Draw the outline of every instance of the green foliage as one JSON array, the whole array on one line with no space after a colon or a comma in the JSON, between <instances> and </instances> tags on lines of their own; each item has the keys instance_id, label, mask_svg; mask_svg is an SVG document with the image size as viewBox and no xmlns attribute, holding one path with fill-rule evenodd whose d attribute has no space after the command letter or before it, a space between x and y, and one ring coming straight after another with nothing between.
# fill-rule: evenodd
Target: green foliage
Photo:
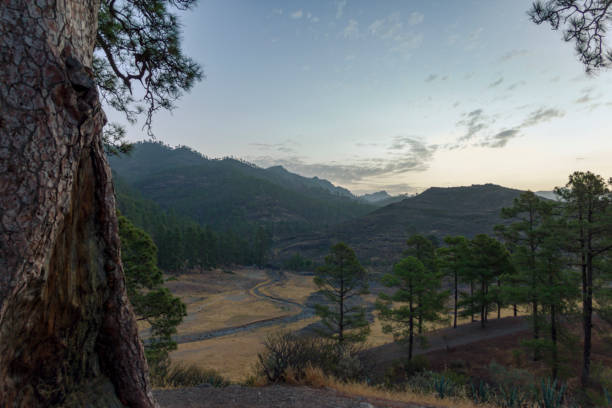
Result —
<instances>
[{"instance_id":1,"label":"green foliage","mask_svg":"<svg viewBox=\"0 0 612 408\"><path fill-rule=\"evenodd\" d=\"M569 180L565 187L555 189L556 194L560 196L565 202L562 213L564 223L563 228L565 236L563 249L570 254L571 263L577 266L581 274L582 282L582 295L583 337L583 364L581 377L582 385L586 387L589 382L590 373L592 317L595 308L593 303L595 294L601 297L595 299L605 305L609 303L609 297L612 293L609 289L609 283L605 280L608 276L612 251L612 193L609 187L612 183L612 179L606 182L601 176L588 172L575 172L569 176Z\"/></svg>"},{"instance_id":2,"label":"green foliage","mask_svg":"<svg viewBox=\"0 0 612 408\"><path fill-rule=\"evenodd\" d=\"M152 114L160 109L171 110L175 101L202 77L201 69L195 61L183 55L181 48L180 27L177 17L170 11L172 6L184 11L195 6L195 0L102 0L98 17L98 31L96 39L93 67L95 78L103 98L110 106L126 115L127 120L133 123L138 114L146 112L145 126L150 134ZM140 84L140 89L134 93L133 84ZM134 98L135 93L142 96L138 99Z\"/></svg>"},{"instance_id":3,"label":"green foliage","mask_svg":"<svg viewBox=\"0 0 612 408\"><path fill-rule=\"evenodd\" d=\"M287 259L282 265L284 269L295 271L311 271L315 269L314 263L312 260L305 258L299 254L294 254L291 258Z\"/></svg>"},{"instance_id":4,"label":"green foliage","mask_svg":"<svg viewBox=\"0 0 612 408\"><path fill-rule=\"evenodd\" d=\"M567 388L565 385L558 384L556 380L546 379L548 380L542 380L540 388L540 393L537 402L538 408L558 408L562 406Z\"/></svg>"},{"instance_id":5,"label":"green foliage","mask_svg":"<svg viewBox=\"0 0 612 408\"><path fill-rule=\"evenodd\" d=\"M394 266L392 274L387 274L383 277L382 281L385 286L398 289L390 296L381 294L377 303L377 308L380 312L379 318L384 322L383 329L385 333L393 333L395 339L408 343L409 360L412 358L414 340L416 336L415 329L419 318L426 322L440 320L440 314L444 309L444 300L448 294L442 291L440 277L434 272L427 270L421 261L412 255L401 260Z\"/></svg>"},{"instance_id":6,"label":"green foliage","mask_svg":"<svg viewBox=\"0 0 612 408\"><path fill-rule=\"evenodd\" d=\"M358 296L367 293L368 289L367 274L365 270L360 264L353 250L343 243L338 243L331 247L329 255L325 259L325 263L315 271L314 281L322 295L327 299L328 305L316 305L316 313L321 319L326 329L320 333L341 343L364 341L369 332L369 324L365 316L365 309L359 302Z\"/></svg>"},{"instance_id":7,"label":"green foliage","mask_svg":"<svg viewBox=\"0 0 612 408\"><path fill-rule=\"evenodd\" d=\"M508 386L501 386L496 394L496 404L502 408L522 408L527 404L528 400L528 395L522 391L518 386L514 385Z\"/></svg>"},{"instance_id":8,"label":"green foliage","mask_svg":"<svg viewBox=\"0 0 612 408\"><path fill-rule=\"evenodd\" d=\"M159 250L159 265L163 270L171 272L183 269L201 269L230 264L251 265L263 265L267 260L271 245L270 230L262 225L239 234L232 231L220 232L214 230L208 226L202 226L188 217L179 215L173 211L165 211L153 202L142 197L139 193L128 186L121 177L114 177L118 207L122 213L136 225L150 234Z\"/></svg>"},{"instance_id":9,"label":"green foliage","mask_svg":"<svg viewBox=\"0 0 612 408\"><path fill-rule=\"evenodd\" d=\"M207 225L219 233L226 232L251 240L260 224L276 237L325 230L331 226L372 211L375 207L340 194L335 186L324 180L307 178L273 168L263 169L247 162L231 158L210 159L184 146L171 148L160 143L143 142L135 144L132 153L128 156L108 158L112 168L126 185L168 212L173 211L203 226Z\"/></svg>"},{"instance_id":10,"label":"green foliage","mask_svg":"<svg viewBox=\"0 0 612 408\"><path fill-rule=\"evenodd\" d=\"M496 230L505 240L512 254L513 263L517 272L506 276L503 293L507 299L513 303L529 303L531 307L531 319L533 327L533 339L522 343L528 348L532 350L534 359L539 359L544 353L549 358L553 377L557 376L559 365L558 348L561 326L558 322L559 316L572 311L578 296L578 277L574 270L567 267L569 261L563 249L565 245L565 233L563 219L558 216L560 209L557 204L540 198L529 191L520 195L515 201L513 206L502 210L503 217L512 220L512 224L496 226ZM547 326L550 334L543 338L541 333Z\"/></svg>"},{"instance_id":11,"label":"green foliage","mask_svg":"<svg viewBox=\"0 0 612 408\"><path fill-rule=\"evenodd\" d=\"M186 315L186 308L179 298L172 295L167 288L163 287L163 276L157 265L157 249L151 238L142 230L136 227L124 216L119 215L119 232L122 249L122 262L124 266L128 296L138 320L143 320L150 324L151 335L145 344L145 353L153 374L158 369L165 369L168 364L168 353L178 347L172 339L172 335L176 333L176 328Z\"/></svg>"},{"instance_id":12,"label":"green foliage","mask_svg":"<svg viewBox=\"0 0 612 408\"><path fill-rule=\"evenodd\" d=\"M470 243L470 255L465 275L465 280L473 284L473 290L469 293L462 292L460 306L463 306L462 315L470 315L480 313L481 326L484 327L488 317L489 310L493 304L497 304L499 309L503 302L503 297L500 290L501 278L512 271L509 253L501 243L495 239L483 234L478 234Z\"/></svg>"},{"instance_id":13,"label":"green foliage","mask_svg":"<svg viewBox=\"0 0 612 408\"><path fill-rule=\"evenodd\" d=\"M438 375L434 380L434 388L438 397L439 398L443 399L453 394L454 388L454 383L449 379L443 375Z\"/></svg>"},{"instance_id":14,"label":"green foliage","mask_svg":"<svg viewBox=\"0 0 612 408\"><path fill-rule=\"evenodd\" d=\"M453 327L457 327L459 284L464 280L468 273L469 262L470 258L470 252L469 241L464 237L460 236L454 237L448 236L443 239L446 246L436 249L436 260L438 268L442 271L443 275L451 278L453 291Z\"/></svg>"},{"instance_id":15,"label":"green foliage","mask_svg":"<svg viewBox=\"0 0 612 408\"><path fill-rule=\"evenodd\" d=\"M490 402L493 396L491 388L487 383L482 380L476 382L472 382L470 385L470 396L474 402L474 403L479 404L484 404Z\"/></svg>"}]
</instances>

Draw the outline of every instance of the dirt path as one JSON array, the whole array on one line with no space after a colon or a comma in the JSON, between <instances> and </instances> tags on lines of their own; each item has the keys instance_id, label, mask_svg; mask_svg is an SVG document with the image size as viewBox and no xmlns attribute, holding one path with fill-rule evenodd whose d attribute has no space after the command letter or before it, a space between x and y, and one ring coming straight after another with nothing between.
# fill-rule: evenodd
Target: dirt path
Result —
<instances>
[{"instance_id":1,"label":"dirt path","mask_svg":"<svg viewBox=\"0 0 612 408\"><path fill-rule=\"evenodd\" d=\"M287 299L277 298L261 291L270 286L281 283L287 280L285 274L279 271L270 271L266 271L269 278L263 282L259 283L248 290L249 294L254 297L281 304L296 312L284 315L255 321L240 325L219 329L174 336L174 339L178 344L195 342L225 336L244 331L282 324L291 323L314 316L314 309L310 306L301 304Z\"/></svg>"},{"instance_id":2,"label":"dirt path","mask_svg":"<svg viewBox=\"0 0 612 408\"><path fill-rule=\"evenodd\" d=\"M154 395L161 408L250 408L372 408L376 407L403 408L429 408L424 406L377 399L348 396L331 389L316 389L308 387L282 386L278 385L265 387L249 387L234 385L222 389L211 387L196 387L168 390L154 390Z\"/></svg>"}]
</instances>

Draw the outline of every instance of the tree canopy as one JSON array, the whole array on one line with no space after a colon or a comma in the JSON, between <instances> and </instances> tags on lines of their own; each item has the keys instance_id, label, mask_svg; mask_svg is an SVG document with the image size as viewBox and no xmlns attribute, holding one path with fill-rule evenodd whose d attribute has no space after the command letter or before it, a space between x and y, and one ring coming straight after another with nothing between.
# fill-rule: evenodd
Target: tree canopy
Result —
<instances>
[{"instance_id":1,"label":"tree canopy","mask_svg":"<svg viewBox=\"0 0 612 408\"><path fill-rule=\"evenodd\" d=\"M196 82L202 78L202 69L194 60L184 55L181 47L180 26L177 16L171 12L173 8L180 11L191 10L195 5L197 0L102 0L98 18L98 27L93 64L94 76L104 101L114 109L123 113L129 122L134 123L138 115L144 113L146 118L144 126L151 135L152 115L160 109L173 110L174 102L186 91L190 90ZM118 146L124 134L119 125L113 124L107 130L105 140L107 144ZM136 89L134 85L140 85L141 89Z\"/></svg>"},{"instance_id":2,"label":"tree canopy","mask_svg":"<svg viewBox=\"0 0 612 408\"><path fill-rule=\"evenodd\" d=\"M567 42L573 41L580 60L585 66L587 72L612 66L612 49L606 42L606 35L608 27L612 19L612 1L608 0L548 0L534 2L528 14L536 24L549 23L553 30L563 29L563 39Z\"/></svg>"},{"instance_id":3,"label":"tree canopy","mask_svg":"<svg viewBox=\"0 0 612 408\"><path fill-rule=\"evenodd\" d=\"M366 271L359 262L353 250L344 243L338 243L331 247L329 255L325 259L325 263L317 269L314 280L315 284L319 287L319 291L328 301L327 305L316 305L316 314L321 317L322 322L327 329L322 334L335 339L341 344L347 342L363 341L369 332L369 324L365 317L364 307L354 297L367 293L368 287Z\"/></svg>"}]
</instances>

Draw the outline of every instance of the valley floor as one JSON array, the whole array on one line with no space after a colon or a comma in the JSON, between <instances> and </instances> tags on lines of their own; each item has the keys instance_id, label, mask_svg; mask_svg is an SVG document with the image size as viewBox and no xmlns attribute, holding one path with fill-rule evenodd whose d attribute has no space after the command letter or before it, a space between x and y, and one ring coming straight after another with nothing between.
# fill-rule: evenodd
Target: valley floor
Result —
<instances>
[{"instance_id":1,"label":"valley floor","mask_svg":"<svg viewBox=\"0 0 612 408\"><path fill-rule=\"evenodd\" d=\"M169 289L186 303L188 314L175 337L180 346L171 355L173 362L192 364L214 369L234 382L240 382L253 373L252 367L256 361L258 352L263 351L263 343L268 335L278 330L299 331L318 321L313 309L313 298L316 288L310 275L280 271L245 268L241 269L207 271L200 274L189 274L181 275L167 282ZM468 324L467 320L460 321L461 325L457 330L442 326L427 334L427 347L416 347L415 355L439 351L481 340L518 332L526 328L522 318L511 318L491 319L488 328L483 330L477 324ZM403 347L393 343L393 336L383 333L380 322L375 318L367 344L376 356L378 370L381 374L392 362L404 353ZM365 296L364 301L372 307L376 299L376 294ZM510 310L504 310L503 317L510 315ZM146 337L146 328L142 332Z\"/></svg>"}]
</instances>

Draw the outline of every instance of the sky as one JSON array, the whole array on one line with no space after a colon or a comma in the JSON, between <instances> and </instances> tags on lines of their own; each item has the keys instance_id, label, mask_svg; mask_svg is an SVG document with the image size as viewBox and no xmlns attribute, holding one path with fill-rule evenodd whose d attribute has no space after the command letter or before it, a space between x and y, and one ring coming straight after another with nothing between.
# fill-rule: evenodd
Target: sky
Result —
<instances>
[{"instance_id":1,"label":"sky","mask_svg":"<svg viewBox=\"0 0 612 408\"><path fill-rule=\"evenodd\" d=\"M276 1L254 0L201 0L194 10L181 14L184 51L202 65L206 77L184 96L172 113L157 113L152 126L157 139L171 145L187 145L210 157L235 156L264 167L279 165L304 176L325 178L358 194L384 190L392 194L419 192L431 186L454 186L489 183L524 189L547 190L565 184L571 171L590 170L609 178L612 174L612 69L587 76L570 43L563 42L562 33L531 23L527 14L532 0L326 0ZM131 142L147 138L141 123L127 128ZM107 109L109 120L126 124L121 116Z\"/></svg>"}]
</instances>

